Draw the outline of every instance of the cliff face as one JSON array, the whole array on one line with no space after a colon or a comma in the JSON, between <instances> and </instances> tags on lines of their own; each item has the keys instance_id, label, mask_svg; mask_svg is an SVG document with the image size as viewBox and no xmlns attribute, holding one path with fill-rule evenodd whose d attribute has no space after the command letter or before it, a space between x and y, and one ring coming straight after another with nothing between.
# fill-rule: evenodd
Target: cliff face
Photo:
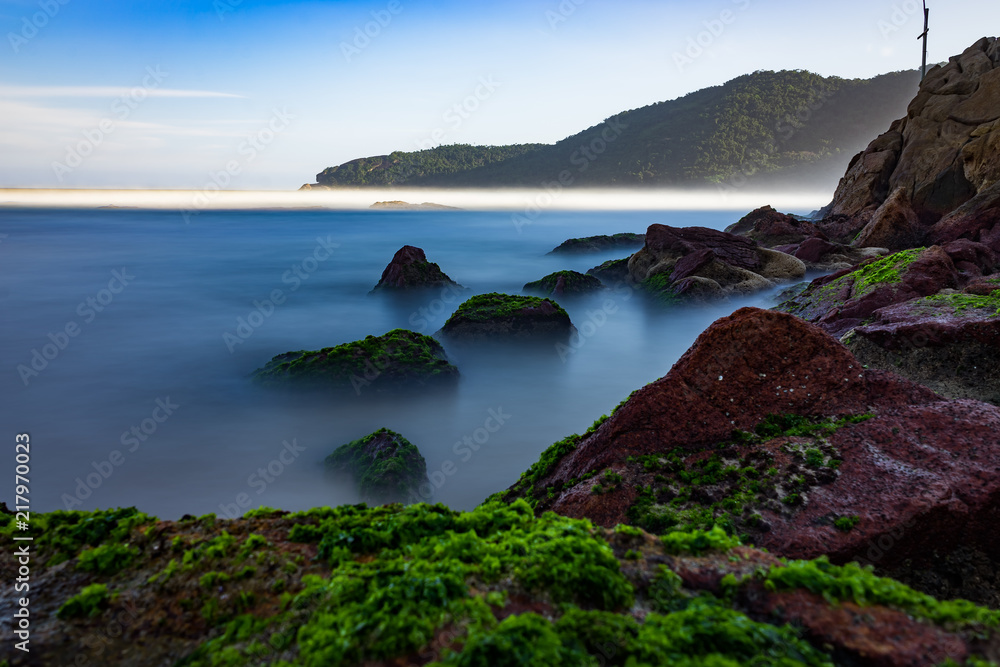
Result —
<instances>
[{"instance_id":1,"label":"cliff face","mask_svg":"<svg viewBox=\"0 0 1000 667\"><path fill-rule=\"evenodd\" d=\"M881 246L896 249L965 238L1000 248L1000 160L995 159L1000 146L1000 42L995 37L983 38L944 65L930 69L905 115L854 158L837 189L826 220L820 225L828 235L843 240L855 239L856 246Z\"/></svg>"}]
</instances>

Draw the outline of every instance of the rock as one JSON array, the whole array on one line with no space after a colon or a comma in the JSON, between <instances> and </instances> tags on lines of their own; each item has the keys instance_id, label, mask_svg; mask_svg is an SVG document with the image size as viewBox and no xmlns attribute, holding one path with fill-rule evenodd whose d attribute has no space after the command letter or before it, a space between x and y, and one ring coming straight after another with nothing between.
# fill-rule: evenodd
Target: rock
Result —
<instances>
[{"instance_id":1,"label":"rock","mask_svg":"<svg viewBox=\"0 0 1000 667\"><path fill-rule=\"evenodd\" d=\"M417 204L412 204L405 201L396 200L390 201L382 201L373 203L369 208L379 210L461 210L461 208L428 202Z\"/></svg>"},{"instance_id":2,"label":"rock","mask_svg":"<svg viewBox=\"0 0 1000 667\"><path fill-rule=\"evenodd\" d=\"M812 237L826 238L824 234L811 222L792 216L777 212L772 206L764 206L753 211L734 224L726 228L725 232L745 236L755 241L764 247L773 248L780 245L798 243Z\"/></svg>"},{"instance_id":3,"label":"rock","mask_svg":"<svg viewBox=\"0 0 1000 667\"><path fill-rule=\"evenodd\" d=\"M525 284L523 288L524 292L558 297L588 294L604 289L604 285L598 278L573 271L560 271L548 275L539 280Z\"/></svg>"},{"instance_id":4,"label":"rock","mask_svg":"<svg viewBox=\"0 0 1000 667\"><path fill-rule=\"evenodd\" d=\"M569 239L558 246L547 254L577 254L601 252L620 249L637 248L643 245L645 238L643 234L633 233L618 233L611 235L600 235L588 237Z\"/></svg>"},{"instance_id":5,"label":"rock","mask_svg":"<svg viewBox=\"0 0 1000 667\"><path fill-rule=\"evenodd\" d=\"M353 476L358 486L362 502L379 505L395 502L404 502L409 498L420 498L419 487L428 483L426 463L419 450L401 435L384 427L364 437L339 447L325 459L325 466L328 471L336 473L345 473Z\"/></svg>"},{"instance_id":6,"label":"rock","mask_svg":"<svg viewBox=\"0 0 1000 667\"><path fill-rule=\"evenodd\" d=\"M628 266L629 258L622 258L624 259L609 260L587 271L587 274L598 278L603 283L610 286L614 286L632 281L629 273Z\"/></svg>"},{"instance_id":7,"label":"rock","mask_svg":"<svg viewBox=\"0 0 1000 667\"><path fill-rule=\"evenodd\" d=\"M908 108L907 116L894 122L888 130L853 159L827 210L827 217L816 225L832 239L847 243L860 231L859 243L899 249L924 244L941 244L959 238L981 241L984 234L997 227L997 192L992 190L1000 180L1000 165L995 158L1000 144L1000 60L996 38L983 38L944 65L931 68Z\"/></svg>"},{"instance_id":8,"label":"rock","mask_svg":"<svg viewBox=\"0 0 1000 667\"><path fill-rule=\"evenodd\" d=\"M648 228L644 247L630 258L628 265L631 280L666 301L676 300L683 295L700 294L714 297L732 294L747 294L774 286L773 281L802 277L806 270L804 263L789 255L761 247L750 238L700 227L675 228L655 223ZM690 278L698 278L702 287L692 292L693 281L683 282ZM712 281L713 286L702 281Z\"/></svg>"},{"instance_id":9,"label":"rock","mask_svg":"<svg viewBox=\"0 0 1000 667\"><path fill-rule=\"evenodd\" d=\"M32 598L30 655L6 641L0 648L0 660L12 665L68 665L94 653L94 632L102 632L99 663L127 667L182 664L230 664L252 654L283 664L306 665L659 665L731 667L737 665L896 667L936 667L951 659L963 665L986 664L997 652L997 612L965 603L942 602L854 567L838 567L825 560L781 562L775 555L739 543L718 530L675 533L664 539L627 526L611 530L555 514L537 515L523 502L508 506L492 502L465 513L437 504L323 507L295 513L262 508L237 519L215 520L215 516L161 521L132 509L32 515L32 521L61 528L57 539L34 538L31 580L44 594ZM0 610L12 616L22 594L8 587L0 594ZM11 577L20 565L15 549L0 551L0 570ZM84 566L96 548L111 566L95 572Z\"/></svg>"},{"instance_id":10,"label":"rock","mask_svg":"<svg viewBox=\"0 0 1000 667\"><path fill-rule=\"evenodd\" d=\"M967 548L1000 559L1000 537L991 527L1000 508L1000 448L996 447L1000 408L972 400L946 400L926 388L883 371L866 370L844 346L817 327L783 313L744 308L710 326L665 377L642 388L582 436L573 436L552 446L503 496L507 500L523 497L536 504L537 510L588 518L602 526L631 522L658 533L714 523L747 535L751 542L785 558L814 558L826 553L837 564L859 559L885 569L905 564L913 578L956 549ZM979 597L996 605L1000 591L983 591Z\"/></svg>"},{"instance_id":11,"label":"rock","mask_svg":"<svg viewBox=\"0 0 1000 667\"><path fill-rule=\"evenodd\" d=\"M888 370L921 384L948 398L969 398L1000 405L1000 377L995 370L1000 367L1000 279L995 283L981 283L993 289L985 295L970 293L942 293L901 303L877 310L871 316L871 322L854 328L843 341L859 361L868 367Z\"/></svg>"},{"instance_id":12,"label":"rock","mask_svg":"<svg viewBox=\"0 0 1000 667\"><path fill-rule=\"evenodd\" d=\"M383 272L380 280L372 291L387 290L429 289L452 286L462 288L443 272L437 264L428 261L423 250L413 246L403 246L394 256Z\"/></svg>"},{"instance_id":13,"label":"rock","mask_svg":"<svg viewBox=\"0 0 1000 667\"><path fill-rule=\"evenodd\" d=\"M930 248L906 250L886 257L867 260L854 270L845 270L814 280L808 288L793 298L778 305L776 309L796 315L817 324L836 337L840 337L881 308L912 299L932 295L944 289L959 287L961 277L952 259L939 245Z\"/></svg>"},{"instance_id":14,"label":"rock","mask_svg":"<svg viewBox=\"0 0 1000 667\"><path fill-rule=\"evenodd\" d=\"M552 300L528 296L518 296L496 293L476 295L461 304L437 334L453 341L465 341L540 340L544 341L568 337L575 330L566 311Z\"/></svg>"},{"instance_id":15,"label":"rock","mask_svg":"<svg viewBox=\"0 0 1000 667\"><path fill-rule=\"evenodd\" d=\"M439 342L428 336L397 328L379 337L369 336L362 340L314 351L289 352L277 356L253 374L254 381L266 386L278 387L322 389L345 395L383 394L454 385L459 375L458 369L448 361L444 349Z\"/></svg>"}]
</instances>

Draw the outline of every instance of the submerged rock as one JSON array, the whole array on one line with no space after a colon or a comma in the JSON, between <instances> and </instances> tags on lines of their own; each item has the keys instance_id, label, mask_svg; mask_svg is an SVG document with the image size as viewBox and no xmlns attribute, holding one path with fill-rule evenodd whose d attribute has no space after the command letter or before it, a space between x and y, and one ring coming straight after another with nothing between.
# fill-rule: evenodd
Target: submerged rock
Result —
<instances>
[{"instance_id":1,"label":"submerged rock","mask_svg":"<svg viewBox=\"0 0 1000 667\"><path fill-rule=\"evenodd\" d=\"M573 254L592 253L627 248L637 248L643 245L645 238L643 234L633 233L619 233L612 235L600 235L588 237L568 239L547 254Z\"/></svg>"},{"instance_id":2,"label":"submerged rock","mask_svg":"<svg viewBox=\"0 0 1000 667\"><path fill-rule=\"evenodd\" d=\"M548 275L539 280L527 283L523 288L524 292L558 297L587 294L604 289L604 285L598 278L573 271L560 271Z\"/></svg>"},{"instance_id":3,"label":"submerged rock","mask_svg":"<svg viewBox=\"0 0 1000 667\"><path fill-rule=\"evenodd\" d=\"M519 296L496 293L490 293L475 296L461 304L439 331L440 335L456 341L548 340L565 338L573 332L574 328L566 311L550 299L527 296Z\"/></svg>"},{"instance_id":4,"label":"submerged rock","mask_svg":"<svg viewBox=\"0 0 1000 667\"><path fill-rule=\"evenodd\" d=\"M713 324L663 378L639 390L583 436L573 436L551 446L504 496L508 500L525 497L541 510L590 519L603 526L630 523L658 532L719 524L782 556L811 559L827 553L835 563L861 559L887 569L905 563L914 581L957 549L968 549L1000 563L1000 539L990 527L1000 509L1000 454L995 434L1000 431L1000 408L976 401L944 399L924 387L882 371L867 370L843 345L820 329L788 314L745 308ZM1000 589L990 588L975 594L979 601L1000 604Z\"/></svg>"},{"instance_id":5,"label":"submerged rock","mask_svg":"<svg viewBox=\"0 0 1000 667\"><path fill-rule=\"evenodd\" d=\"M716 298L732 294L748 294L775 286L773 281L799 278L805 275L806 267L802 261L784 253L760 247L755 241L741 236L701 227L678 228L655 224L648 227L645 246L630 258L628 265L631 280L642 285L647 291L667 301Z\"/></svg>"},{"instance_id":6,"label":"submerged rock","mask_svg":"<svg viewBox=\"0 0 1000 667\"><path fill-rule=\"evenodd\" d=\"M594 276L607 286L615 286L621 283L631 283L631 278L628 267L630 257L621 259L604 261L601 265L592 268L587 271L587 275Z\"/></svg>"},{"instance_id":7,"label":"submerged rock","mask_svg":"<svg viewBox=\"0 0 1000 667\"><path fill-rule=\"evenodd\" d=\"M264 386L322 389L337 393L361 395L368 392L379 394L453 385L459 377L458 369L449 362L441 344L431 337L402 329L396 329L378 337L369 336L362 340L314 351L289 352L277 356L254 373L253 379Z\"/></svg>"},{"instance_id":8,"label":"submerged rock","mask_svg":"<svg viewBox=\"0 0 1000 667\"><path fill-rule=\"evenodd\" d=\"M402 290L438 288L452 286L460 288L462 287L452 280L440 269L439 265L428 261L423 250L413 246L403 246L394 256L383 272L380 280L372 291L387 290Z\"/></svg>"},{"instance_id":9,"label":"submerged rock","mask_svg":"<svg viewBox=\"0 0 1000 667\"><path fill-rule=\"evenodd\" d=\"M382 504L405 501L408 497L419 497L419 486L428 483L425 459L416 447L398 433L382 428L364 437L339 447L324 460L328 471L350 474L356 480L362 502L373 504Z\"/></svg>"}]
</instances>

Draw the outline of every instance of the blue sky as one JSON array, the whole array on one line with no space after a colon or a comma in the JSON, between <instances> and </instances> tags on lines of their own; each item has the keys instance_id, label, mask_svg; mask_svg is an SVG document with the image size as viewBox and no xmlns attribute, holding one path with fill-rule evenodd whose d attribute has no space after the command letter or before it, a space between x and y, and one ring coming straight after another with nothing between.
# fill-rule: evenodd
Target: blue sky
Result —
<instances>
[{"instance_id":1,"label":"blue sky","mask_svg":"<svg viewBox=\"0 0 1000 667\"><path fill-rule=\"evenodd\" d=\"M142 1L98 0L0 0L0 187L52 187L201 188L213 179L231 189L291 189L311 180L316 171L352 158L445 143L555 142L617 112L676 97L757 69L806 69L826 75L864 77L918 66L922 9L914 0L844 0L824 3L777 0L640 1L570 0L496 2L228 0ZM931 0L931 63L947 59L986 34L1000 34L1000 4L990 0Z\"/></svg>"}]
</instances>

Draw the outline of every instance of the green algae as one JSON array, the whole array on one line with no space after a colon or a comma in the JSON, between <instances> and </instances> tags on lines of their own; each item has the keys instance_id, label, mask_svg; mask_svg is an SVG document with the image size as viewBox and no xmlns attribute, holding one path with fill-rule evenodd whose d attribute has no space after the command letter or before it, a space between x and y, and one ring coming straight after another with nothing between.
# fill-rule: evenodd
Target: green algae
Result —
<instances>
[{"instance_id":1,"label":"green algae","mask_svg":"<svg viewBox=\"0 0 1000 667\"><path fill-rule=\"evenodd\" d=\"M902 282L902 276L910 265L919 258L926 248L921 247L901 251L875 260L862 263L858 269L838 280L853 279L853 298L858 298L872 292L880 285Z\"/></svg>"},{"instance_id":2,"label":"green algae","mask_svg":"<svg viewBox=\"0 0 1000 667\"><path fill-rule=\"evenodd\" d=\"M112 543L108 543L84 550L78 556L77 569L101 575L112 575L130 566L139 553L138 549L131 546Z\"/></svg>"},{"instance_id":3,"label":"green algae","mask_svg":"<svg viewBox=\"0 0 1000 667\"><path fill-rule=\"evenodd\" d=\"M101 614L108 604L109 596L107 584L96 583L86 587L78 594L65 601L57 611L58 618L63 619L86 617L93 617Z\"/></svg>"},{"instance_id":4,"label":"green algae","mask_svg":"<svg viewBox=\"0 0 1000 667\"><path fill-rule=\"evenodd\" d=\"M916 312L920 312L921 305L931 305L937 307L949 307L955 315L974 314L993 316L1000 316L1000 290L995 290L989 295L980 295L960 293L950 294L937 294L910 302Z\"/></svg>"},{"instance_id":5,"label":"green algae","mask_svg":"<svg viewBox=\"0 0 1000 667\"><path fill-rule=\"evenodd\" d=\"M346 472L354 476L362 498L379 503L400 501L427 481L426 462L419 450L400 434L384 427L364 437L341 446L325 459L325 465L328 470ZM388 443L373 453L370 444L379 438Z\"/></svg>"},{"instance_id":6,"label":"green algae","mask_svg":"<svg viewBox=\"0 0 1000 667\"><path fill-rule=\"evenodd\" d=\"M546 302L555 309L556 314L565 317L568 323L569 317L566 311L554 301L533 296L513 295L498 293L488 293L474 296L462 303L446 322L443 328L447 330L461 323L471 322L480 323L488 322L516 317L526 310L541 308Z\"/></svg>"},{"instance_id":7,"label":"green algae","mask_svg":"<svg viewBox=\"0 0 1000 667\"><path fill-rule=\"evenodd\" d=\"M369 336L365 339L318 350L289 352L277 356L253 374L254 381L266 386L319 386L342 391L352 390L358 394L371 385L375 391L394 391L421 385L453 382L458 376L458 369L448 362L443 346L431 337L403 329L395 329L381 336Z\"/></svg>"},{"instance_id":8,"label":"green algae","mask_svg":"<svg viewBox=\"0 0 1000 667\"><path fill-rule=\"evenodd\" d=\"M543 294L547 296L555 293L560 279L563 281L563 295L569 295L584 294L603 289L603 283L596 277L579 273L575 271L563 270L548 275L536 281L530 282L523 286L523 291L533 293Z\"/></svg>"}]
</instances>

